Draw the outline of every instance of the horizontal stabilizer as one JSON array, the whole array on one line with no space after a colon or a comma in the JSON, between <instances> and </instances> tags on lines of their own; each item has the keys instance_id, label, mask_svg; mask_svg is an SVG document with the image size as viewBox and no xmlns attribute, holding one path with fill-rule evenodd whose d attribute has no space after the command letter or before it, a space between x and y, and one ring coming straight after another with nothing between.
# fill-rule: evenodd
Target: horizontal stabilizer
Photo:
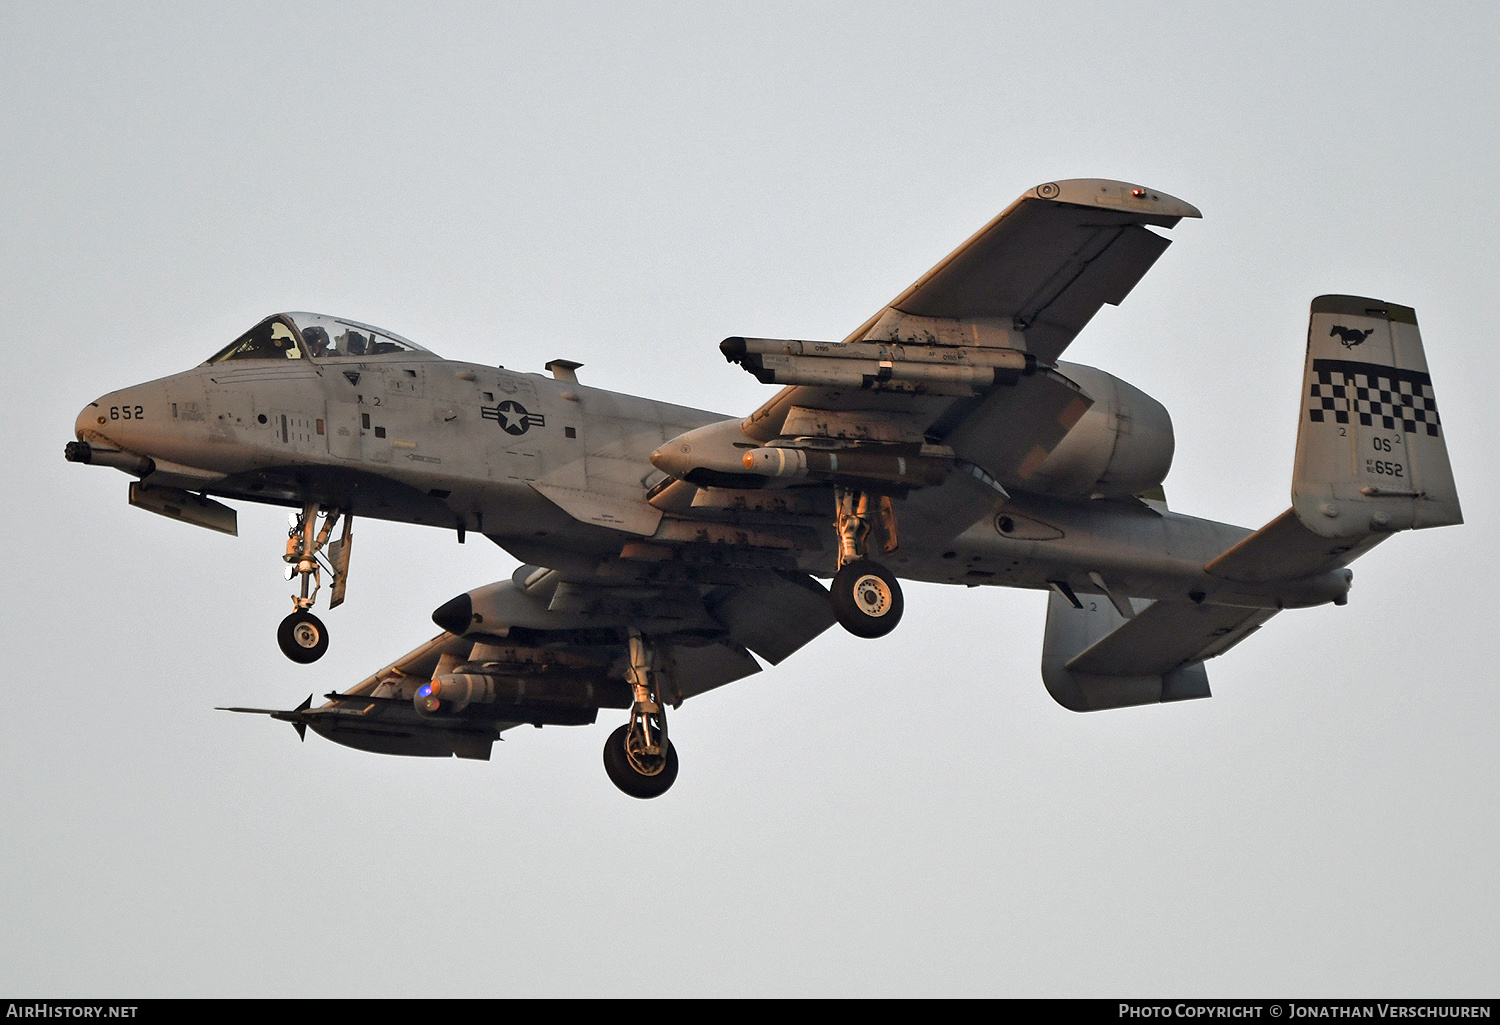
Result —
<instances>
[{"instance_id":1,"label":"horizontal stabilizer","mask_svg":"<svg viewBox=\"0 0 1500 1025\"><path fill-rule=\"evenodd\" d=\"M1289 509L1203 568L1219 578L1251 584L1266 584L1277 581L1306 581L1310 584L1319 584L1320 578L1351 563L1384 540L1390 534L1368 534L1364 537L1325 537L1305 528L1295 509ZM1340 600L1337 594L1326 594L1322 600ZM1348 590L1346 577L1343 590Z\"/></svg>"},{"instance_id":2,"label":"horizontal stabilizer","mask_svg":"<svg viewBox=\"0 0 1500 1025\"><path fill-rule=\"evenodd\" d=\"M1219 655L1252 634L1278 610L1172 601L1157 601L1068 661L1065 667L1072 672L1103 676L1159 676Z\"/></svg>"},{"instance_id":3,"label":"horizontal stabilizer","mask_svg":"<svg viewBox=\"0 0 1500 1025\"><path fill-rule=\"evenodd\" d=\"M1085 595L1076 606L1057 590L1049 598L1042 664L1043 681L1052 697L1066 708L1079 712L1206 697L1210 696L1207 674L1200 662L1178 668L1171 656L1152 658L1140 629L1124 632L1141 621L1152 611L1142 602L1134 606L1144 609L1127 621L1108 599ZM1117 634L1126 634L1129 659L1113 664L1093 658L1075 668L1080 656L1092 652ZM1137 675L1124 675L1143 665L1147 669ZM1171 670L1155 667L1172 661Z\"/></svg>"}]
</instances>

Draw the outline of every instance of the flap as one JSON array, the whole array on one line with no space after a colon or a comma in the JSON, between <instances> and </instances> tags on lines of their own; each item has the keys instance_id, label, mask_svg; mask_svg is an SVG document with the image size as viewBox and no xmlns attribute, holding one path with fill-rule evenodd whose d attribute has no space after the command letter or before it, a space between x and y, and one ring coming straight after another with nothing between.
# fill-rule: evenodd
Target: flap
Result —
<instances>
[{"instance_id":1,"label":"flap","mask_svg":"<svg viewBox=\"0 0 1500 1025\"><path fill-rule=\"evenodd\" d=\"M768 578L765 583L731 588L712 605L712 613L729 631L731 637L774 665L778 664L830 627L836 620L828 593L816 580L805 575Z\"/></svg>"}]
</instances>

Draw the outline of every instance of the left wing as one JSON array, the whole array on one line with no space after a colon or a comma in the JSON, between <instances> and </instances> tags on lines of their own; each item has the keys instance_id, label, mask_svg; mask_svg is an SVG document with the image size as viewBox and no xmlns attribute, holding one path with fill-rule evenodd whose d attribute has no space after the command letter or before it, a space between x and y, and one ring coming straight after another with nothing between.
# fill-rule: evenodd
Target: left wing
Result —
<instances>
[{"instance_id":1,"label":"left wing","mask_svg":"<svg viewBox=\"0 0 1500 1025\"><path fill-rule=\"evenodd\" d=\"M384 754L486 759L503 731L518 725L587 725L595 722L599 708L630 708L632 693L627 678L630 627L651 626L656 693L670 705L761 671L752 651L777 664L834 622L826 591L808 576L767 572L746 573L738 582L716 586L606 586L568 582L553 571L524 565L512 579L464 594L433 613L444 632L314 709L310 700L291 710L236 708L226 710L265 714L349 747Z\"/></svg>"}]
</instances>

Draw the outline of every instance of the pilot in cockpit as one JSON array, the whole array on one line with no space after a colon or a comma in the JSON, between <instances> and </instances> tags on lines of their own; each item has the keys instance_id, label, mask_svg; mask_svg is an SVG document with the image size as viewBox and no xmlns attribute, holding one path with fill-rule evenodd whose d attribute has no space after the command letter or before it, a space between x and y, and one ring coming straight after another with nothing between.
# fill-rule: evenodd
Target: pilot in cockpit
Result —
<instances>
[{"instance_id":1,"label":"pilot in cockpit","mask_svg":"<svg viewBox=\"0 0 1500 1025\"><path fill-rule=\"evenodd\" d=\"M321 326L312 325L303 329L302 333L312 358L320 358L330 355L330 341L327 331Z\"/></svg>"}]
</instances>

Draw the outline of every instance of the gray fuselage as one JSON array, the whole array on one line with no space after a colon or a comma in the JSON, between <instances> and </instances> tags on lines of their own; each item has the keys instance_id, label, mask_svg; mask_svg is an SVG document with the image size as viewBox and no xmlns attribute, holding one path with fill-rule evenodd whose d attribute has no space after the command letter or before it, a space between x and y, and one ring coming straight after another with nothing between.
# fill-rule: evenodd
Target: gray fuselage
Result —
<instances>
[{"instance_id":1,"label":"gray fuselage","mask_svg":"<svg viewBox=\"0 0 1500 1025\"><path fill-rule=\"evenodd\" d=\"M86 407L75 426L79 438L152 458L149 482L231 498L295 506L312 501L357 515L483 533L525 561L558 566L576 577L617 553L632 533L581 521L537 489L644 505L647 489L664 476L649 463L650 453L688 430L726 419L723 415L501 368L442 360L423 351L380 356L217 363L111 393ZM1209 576L1202 566L1250 533L1245 528L1182 515L1136 500L1080 501L976 494L966 479L918 491L896 502L902 543L882 559L902 578L943 583L1046 588L1061 580L1079 593L1099 593L1095 575L1119 592L1148 598L1194 598L1272 606L1327 601L1323 587L1303 596L1285 586L1259 592ZM795 564L816 575L832 575L835 549L827 488L800 489L815 515L725 512L719 520L796 526Z\"/></svg>"}]
</instances>

